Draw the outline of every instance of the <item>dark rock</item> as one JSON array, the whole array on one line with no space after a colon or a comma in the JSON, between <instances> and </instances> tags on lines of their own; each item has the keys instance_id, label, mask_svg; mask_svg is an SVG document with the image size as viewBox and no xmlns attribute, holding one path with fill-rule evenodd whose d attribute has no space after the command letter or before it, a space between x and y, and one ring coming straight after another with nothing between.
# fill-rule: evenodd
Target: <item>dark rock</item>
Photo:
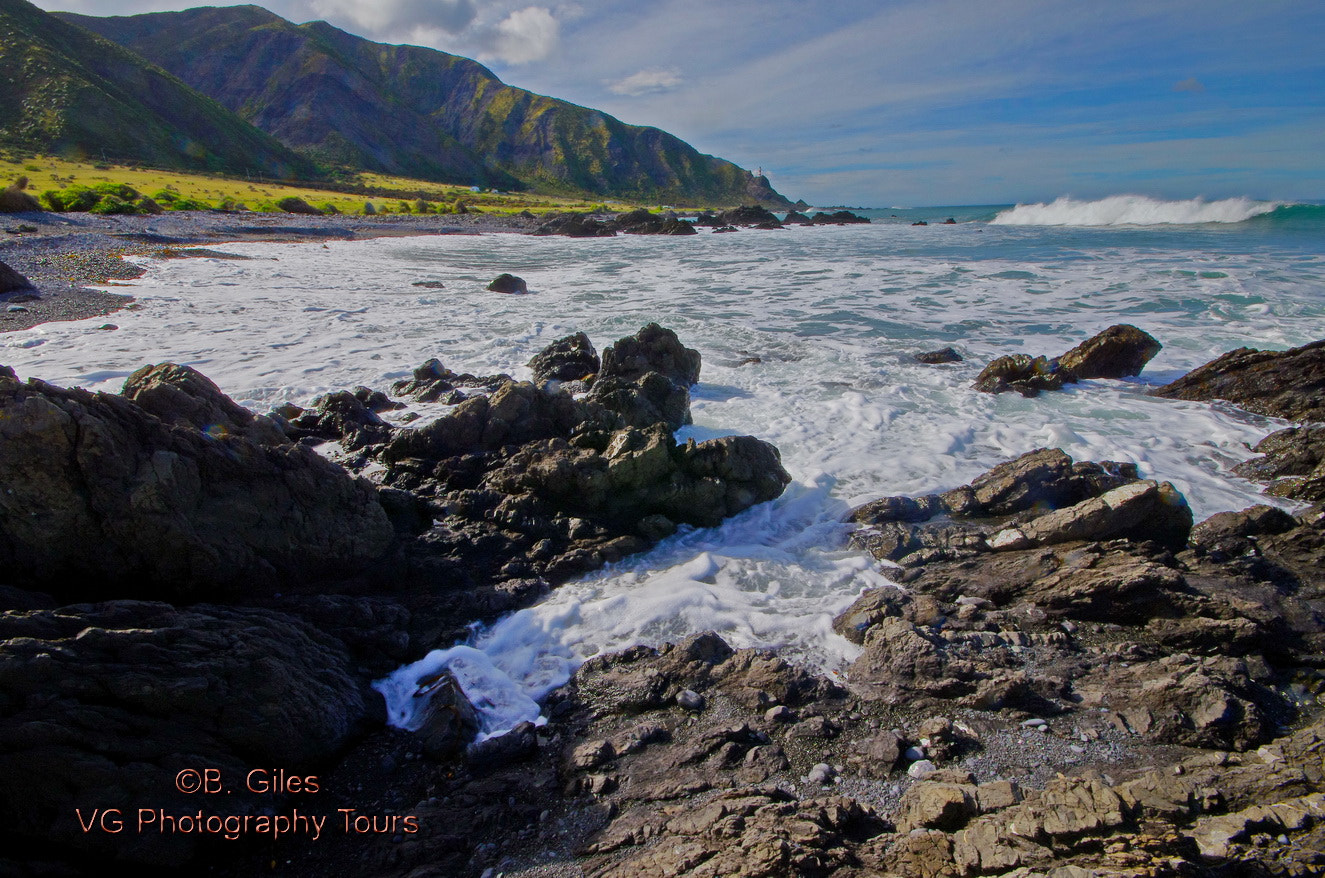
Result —
<instances>
[{"instance_id":1,"label":"dark rock","mask_svg":"<svg viewBox=\"0 0 1325 878\"><path fill-rule=\"evenodd\" d=\"M651 213L644 208L618 215L608 226L628 234L655 235L691 235L697 233L694 225L690 223L673 216L663 217Z\"/></svg>"},{"instance_id":2,"label":"dark rock","mask_svg":"<svg viewBox=\"0 0 1325 878\"><path fill-rule=\"evenodd\" d=\"M535 383L541 384L550 380L561 381L582 380L597 375L602 362L586 334L580 332L555 341L530 360L527 365L532 370Z\"/></svg>"},{"instance_id":3,"label":"dark rock","mask_svg":"<svg viewBox=\"0 0 1325 878\"><path fill-rule=\"evenodd\" d=\"M145 380L151 372L130 380L131 389L176 422L167 424L132 399L74 389L66 390L35 381L20 385L11 373L0 376L0 479L8 488L0 497L0 559L11 582L41 584L63 597L92 597L112 594L194 600L223 593L261 593L321 579L339 579L378 561L394 543L392 529L372 487L298 443L258 444L243 434L260 420L244 425L233 403L218 396L192 372L178 384ZM192 419L210 423L223 415L233 427L213 435L202 432Z\"/></svg>"},{"instance_id":4,"label":"dark rock","mask_svg":"<svg viewBox=\"0 0 1325 878\"><path fill-rule=\"evenodd\" d=\"M279 445L288 442L287 438L271 419L255 415L223 394L211 380L190 367L169 363L142 367L127 377L121 394L166 423L189 427L214 439L232 435L244 436L261 444Z\"/></svg>"},{"instance_id":5,"label":"dark rock","mask_svg":"<svg viewBox=\"0 0 1325 878\"><path fill-rule=\"evenodd\" d=\"M1240 348L1223 355L1169 384L1151 391L1153 395L1169 398L1205 401L1226 400L1257 414L1303 421L1325 421L1325 339L1301 347L1279 352Z\"/></svg>"},{"instance_id":6,"label":"dark rock","mask_svg":"<svg viewBox=\"0 0 1325 878\"><path fill-rule=\"evenodd\" d=\"M417 281L412 283L412 286L430 289L445 289L445 283L441 281L434 281Z\"/></svg>"},{"instance_id":7,"label":"dark rock","mask_svg":"<svg viewBox=\"0 0 1325 878\"><path fill-rule=\"evenodd\" d=\"M1045 390L1058 390L1073 379L1061 370L1056 363L1043 356L1035 357L1024 354L1016 354L997 358L989 363L978 376L973 386L978 391L990 393L1013 391L1027 397L1033 397Z\"/></svg>"},{"instance_id":8,"label":"dark rock","mask_svg":"<svg viewBox=\"0 0 1325 878\"><path fill-rule=\"evenodd\" d=\"M781 222L785 225L809 225L814 222L808 216L803 213L794 210L787 213Z\"/></svg>"},{"instance_id":9,"label":"dark rock","mask_svg":"<svg viewBox=\"0 0 1325 878\"><path fill-rule=\"evenodd\" d=\"M1262 504L1244 510L1217 513L1194 527L1190 536L1190 542L1193 548L1219 559L1226 559L1244 555L1256 545L1255 537L1265 534L1282 534L1298 526L1298 522L1282 510Z\"/></svg>"},{"instance_id":10,"label":"dark rock","mask_svg":"<svg viewBox=\"0 0 1325 878\"><path fill-rule=\"evenodd\" d=\"M507 294L523 294L528 292L528 285L524 279L504 272L491 282L486 289L490 291Z\"/></svg>"},{"instance_id":11,"label":"dark rock","mask_svg":"<svg viewBox=\"0 0 1325 878\"><path fill-rule=\"evenodd\" d=\"M419 681L413 697L423 701L422 717L415 731L426 755L433 760L447 760L470 744L479 729L477 716L471 703L450 671L444 670Z\"/></svg>"},{"instance_id":12,"label":"dark rock","mask_svg":"<svg viewBox=\"0 0 1325 878\"><path fill-rule=\"evenodd\" d=\"M0 295L18 291L29 291L33 289L31 282L23 275L4 263L0 261Z\"/></svg>"},{"instance_id":13,"label":"dark rock","mask_svg":"<svg viewBox=\"0 0 1325 878\"><path fill-rule=\"evenodd\" d=\"M122 808L131 827L130 802L176 814L196 812L197 798L176 793L176 776L183 768L216 769L235 795L210 797L207 813L234 814L272 806L273 797L249 795L243 779L257 766L266 778L277 768L303 776L340 751L372 718L366 688L349 674L344 648L304 623L277 612L200 605L184 611L163 604L119 601L0 616L0 769L6 781L0 789L0 815L9 834L50 846L152 865L178 865L190 856L202 835L147 832L116 834L81 831L74 809Z\"/></svg>"},{"instance_id":14,"label":"dark rock","mask_svg":"<svg viewBox=\"0 0 1325 878\"><path fill-rule=\"evenodd\" d=\"M623 338L603 351L602 359L601 378L619 378L632 381L640 379L649 372L655 372L675 383L687 387L698 382L701 365L700 352L683 346L673 331L651 323L632 336Z\"/></svg>"},{"instance_id":15,"label":"dark rock","mask_svg":"<svg viewBox=\"0 0 1325 878\"><path fill-rule=\"evenodd\" d=\"M602 220L589 214L573 212L567 212L550 216L532 233L536 235L561 235L571 237L610 237L616 234L615 229Z\"/></svg>"},{"instance_id":16,"label":"dark rock","mask_svg":"<svg viewBox=\"0 0 1325 878\"><path fill-rule=\"evenodd\" d=\"M1024 524L1008 527L989 537L987 541L991 548L998 550L1086 540L1097 541L1121 538L1153 541L1176 551L1184 547L1192 527L1192 512L1185 499L1171 483L1145 480L1127 484L1069 507L1041 515Z\"/></svg>"},{"instance_id":17,"label":"dark rock","mask_svg":"<svg viewBox=\"0 0 1325 878\"><path fill-rule=\"evenodd\" d=\"M930 364L943 364L957 362L961 362L963 359L959 353L952 347L945 347L945 348L922 353L915 355L915 359L921 363Z\"/></svg>"},{"instance_id":18,"label":"dark rock","mask_svg":"<svg viewBox=\"0 0 1325 878\"><path fill-rule=\"evenodd\" d=\"M1058 359L1059 367L1066 370L1078 379L1109 378L1121 378L1139 374L1147 363L1158 353L1162 346L1156 339L1133 325L1122 324L1112 326L1062 355Z\"/></svg>"},{"instance_id":19,"label":"dark rock","mask_svg":"<svg viewBox=\"0 0 1325 878\"><path fill-rule=\"evenodd\" d=\"M872 221L868 218L858 215L846 210L840 210L829 214L818 212L812 218L812 222L817 225L828 224L842 225L847 224L867 224Z\"/></svg>"},{"instance_id":20,"label":"dark rock","mask_svg":"<svg viewBox=\"0 0 1325 878\"><path fill-rule=\"evenodd\" d=\"M370 445L382 445L391 439L394 430L363 399L390 407L396 406L379 393L380 400L373 398L373 392L360 387L356 392L340 390L318 397L314 402L314 408L291 420L297 438L312 437L323 440L340 441L346 450L355 451Z\"/></svg>"},{"instance_id":21,"label":"dark rock","mask_svg":"<svg viewBox=\"0 0 1325 878\"><path fill-rule=\"evenodd\" d=\"M744 226L773 229L783 227L774 214L762 206L756 205L748 205L721 212L717 217L718 226Z\"/></svg>"}]
</instances>

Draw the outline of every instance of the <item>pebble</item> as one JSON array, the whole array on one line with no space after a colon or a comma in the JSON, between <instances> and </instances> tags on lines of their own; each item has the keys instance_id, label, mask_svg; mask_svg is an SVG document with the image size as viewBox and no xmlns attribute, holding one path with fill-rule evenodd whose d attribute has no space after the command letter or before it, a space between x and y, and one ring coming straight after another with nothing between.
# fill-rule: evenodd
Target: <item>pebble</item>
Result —
<instances>
[{"instance_id":1,"label":"pebble","mask_svg":"<svg viewBox=\"0 0 1325 878\"><path fill-rule=\"evenodd\" d=\"M807 782L822 785L827 785L831 783L835 775L834 769L829 765L825 763L818 763L810 769L807 779Z\"/></svg>"},{"instance_id":2,"label":"pebble","mask_svg":"<svg viewBox=\"0 0 1325 878\"><path fill-rule=\"evenodd\" d=\"M904 757L909 761L913 761L924 760L927 754L923 748L918 746L913 746L908 748L904 753Z\"/></svg>"},{"instance_id":3,"label":"pebble","mask_svg":"<svg viewBox=\"0 0 1325 878\"><path fill-rule=\"evenodd\" d=\"M922 759L912 763L907 770L908 776L917 779L923 778L937 771L937 766L931 761L927 759Z\"/></svg>"},{"instance_id":4,"label":"pebble","mask_svg":"<svg viewBox=\"0 0 1325 878\"><path fill-rule=\"evenodd\" d=\"M685 689L678 693L676 697L676 702L682 709L693 712L699 712L703 710L706 704L704 697L698 693L689 689Z\"/></svg>"}]
</instances>

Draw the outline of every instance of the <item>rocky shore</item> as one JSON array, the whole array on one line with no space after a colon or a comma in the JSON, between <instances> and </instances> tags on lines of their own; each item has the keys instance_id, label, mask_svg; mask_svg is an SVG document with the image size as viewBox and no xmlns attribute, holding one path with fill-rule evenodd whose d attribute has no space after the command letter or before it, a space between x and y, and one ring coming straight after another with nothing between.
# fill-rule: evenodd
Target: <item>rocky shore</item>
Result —
<instances>
[{"instance_id":1,"label":"rocky shore","mask_svg":"<svg viewBox=\"0 0 1325 878\"><path fill-rule=\"evenodd\" d=\"M651 546L685 524L705 526L780 495L789 480L774 446L750 436L677 444L702 359L671 331L653 324L600 350L582 333L559 340L531 361L535 382L457 372L433 359L392 388L345 388L312 404L255 415L228 399L200 372L170 363L143 367L115 395L62 388L0 372L0 619L0 874L99 875L112 860L153 875L641 876L1312 875L1325 873L1325 548L1319 391L1325 343L1279 353L1236 351L1154 393L1215 400L1305 422L1267 438L1241 472L1299 507L1258 506L1197 522L1177 488L1126 463L1073 460L1059 449L1037 449L949 491L878 499L852 511L853 541L899 585L865 592L834 624L861 652L844 674L817 676L767 650L735 649L712 633L592 659L542 705L547 722L475 743L479 710L445 671L418 683L419 729L391 729L372 681L581 574ZM168 228L173 217L75 222L22 235L0 258L44 284L33 254L235 240L233 227ZM1036 393L1060 381L1139 371L1158 343L1133 327L1116 327L1054 360L1012 362L983 389ZM252 235L372 234L379 225L300 219L253 227ZM406 399L451 406L423 427L395 426L381 415ZM402 234L465 217L390 218Z\"/></svg>"}]
</instances>

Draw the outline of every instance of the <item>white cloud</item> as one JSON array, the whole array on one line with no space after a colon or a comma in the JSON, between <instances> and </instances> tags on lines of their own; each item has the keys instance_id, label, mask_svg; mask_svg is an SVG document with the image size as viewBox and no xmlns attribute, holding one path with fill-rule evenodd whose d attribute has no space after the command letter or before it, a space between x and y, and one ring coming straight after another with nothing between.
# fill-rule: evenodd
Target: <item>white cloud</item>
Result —
<instances>
[{"instance_id":1,"label":"white cloud","mask_svg":"<svg viewBox=\"0 0 1325 878\"><path fill-rule=\"evenodd\" d=\"M546 7L530 6L510 13L507 17L496 24L483 40L488 46L483 56L497 59L512 64L523 64L548 58L560 43L560 24Z\"/></svg>"},{"instance_id":2,"label":"white cloud","mask_svg":"<svg viewBox=\"0 0 1325 878\"><path fill-rule=\"evenodd\" d=\"M451 34L459 33L475 21L478 12L472 0L374 0L370 4L358 0L312 0L311 6L316 14L349 22L374 34L387 34L421 30L426 32L438 30Z\"/></svg>"},{"instance_id":3,"label":"white cloud","mask_svg":"<svg viewBox=\"0 0 1325 878\"><path fill-rule=\"evenodd\" d=\"M636 96L666 92L676 89L683 81L680 71L674 68L663 69L656 68L639 71L619 81L608 83L609 90L617 95Z\"/></svg>"}]
</instances>

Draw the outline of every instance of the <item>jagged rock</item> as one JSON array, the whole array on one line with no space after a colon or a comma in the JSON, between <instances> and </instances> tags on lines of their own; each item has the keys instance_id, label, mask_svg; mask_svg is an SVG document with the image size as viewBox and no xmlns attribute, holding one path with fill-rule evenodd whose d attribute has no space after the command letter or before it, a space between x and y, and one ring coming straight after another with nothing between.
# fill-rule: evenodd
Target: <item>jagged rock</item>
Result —
<instances>
[{"instance_id":1,"label":"jagged rock","mask_svg":"<svg viewBox=\"0 0 1325 878\"><path fill-rule=\"evenodd\" d=\"M0 497L1 561L11 582L38 585L58 595L90 597L111 594L191 600L224 593L263 593L321 579L339 579L376 562L390 549L395 536L373 488L300 444L259 445L237 430L222 436L203 433L187 418L237 414L205 389L196 407L186 392L202 383L131 382L151 404L178 414L182 421L169 425L129 398L56 387L35 380L22 385L7 368L0 375L0 479L7 487Z\"/></svg>"},{"instance_id":2,"label":"jagged rock","mask_svg":"<svg viewBox=\"0 0 1325 878\"><path fill-rule=\"evenodd\" d=\"M479 728L479 722L473 706L450 671L444 670L420 681L413 698L424 700L423 717L415 731L426 755L435 760L449 759L471 743Z\"/></svg>"},{"instance_id":3,"label":"jagged rock","mask_svg":"<svg viewBox=\"0 0 1325 878\"><path fill-rule=\"evenodd\" d=\"M1233 471L1247 478L1272 482L1265 492L1273 495L1315 503L1325 502L1325 425L1309 425L1301 427L1293 427L1271 434L1257 444L1253 450L1263 455L1240 464Z\"/></svg>"},{"instance_id":4,"label":"jagged rock","mask_svg":"<svg viewBox=\"0 0 1325 878\"><path fill-rule=\"evenodd\" d=\"M189 858L201 834L83 832L74 809L86 817L99 808L121 808L131 828L137 806L193 814L201 797L176 793L176 775L182 768L215 769L233 796L208 796L207 813L233 814L272 806L274 798L248 794L245 779L256 767L267 780L278 767L294 775L314 774L373 717L366 687L350 675L346 653L339 643L281 612L200 605L184 611L160 603L112 602L0 616L0 769L6 781L0 789L0 816L10 834L49 846L152 865L177 865Z\"/></svg>"},{"instance_id":5,"label":"jagged rock","mask_svg":"<svg viewBox=\"0 0 1325 878\"><path fill-rule=\"evenodd\" d=\"M1035 357L1025 354L1017 354L1000 357L990 362L977 377L973 387L980 392L999 393L1011 390L1027 397L1034 397L1044 390L1058 390L1072 379L1061 370L1056 363L1043 356Z\"/></svg>"},{"instance_id":6,"label":"jagged rock","mask_svg":"<svg viewBox=\"0 0 1325 878\"><path fill-rule=\"evenodd\" d=\"M937 350L916 354L915 359L921 363L933 365L960 362L964 359L953 347L946 347Z\"/></svg>"},{"instance_id":7,"label":"jagged rock","mask_svg":"<svg viewBox=\"0 0 1325 878\"><path fill-rule=\"evenodd\" d=\"M381 404L367 388L359 388L363 393L340 390L318 397L314 402L314 409L290 420L296 436L339 441L347 451L355 451L369 445L379 445L389 441L394 429L365 403L364 399Z\"/></svg>"},{"instance_id":8,"label":"jagged rock","mask_svg":"<svg viewBox=\"0 0 1325 878\"><path fill-rule=\"evenodd\" d=\"M1171 383L1151 391L1153 395L1167 398L1206 401L1221 399L1258 414L1303 421L1325 421L1325 339L1282 352L1256 350L1245 347L1226 353Z\"/></svg>"},{"instance_id":9,"label":"jagged rock","mask_svg":"<svg viewBox=\"0 0 1325 878\"><path fill-rule=\"evenodd\" d=\"M1162 346L1156 339L1134 326L1126 324L1112 326L1056 358L1060 367L1080 380L1098 378L1121 378L1139 374L1147 363L1158 353Z\"/></svg>"},{"instance_id":10,"label":"jagged rock","mask_svg":"<svg viewBox=\"0 0 1325 878\"><path fill-rule=\"evenodd\" d=\"M1299 525L1292 516L1280 509L1264 505L1257 505L1241 511L1217 513L1194 527L1190 536L1190 543L1192 547L1219 560L1240 556L1250 551L1255 544L1255 537L1264 534L1280 534L1288 531Z\"/></svg>"},{"instance_id":11,"label":"jagged rock","mask_svg":"<svg viewBox=\"0 0 1325 878\"><path fill-rule=\"evenodd\" d=\"M509 375L501 374L493 376L475 376L467 373L457 374L447 368L435 357L413 370L411 378L396 382L391 389L398 395L409 396L423 403L440 402L455 406L469 397L455 388L461 386L492 391L513 380Z\"/></svg>"},{"instance_id":12,"label":"jagged rock","mask_svg":"<svg viewBox=\"0 0 1325 878\"><path fill-rule=\"evenodd\" d=\"M31 282L26 277L3 262L0 262L0 294L6 294L19 291L25 291L33 289Z\"/></svg>"},{"instance_id":13,"label":"jagged rock","mask_svg":"<svg viewBox=\"0 0 1325 878\"><path fill-rule=\"evenodd\" d=\"M208 378L190 367L171 363L163 363L138 369L125 380L121 394L166 423L190 427L212 438L234 435L244 436L260 444L281 445L289 440L270 418L255 415L229 398Z\"/></svg>"},{"instance_id":14,"label":"jagged rock","mask_svg":"<svg viewBox=\"0 0 1325 878\"><path fill-rule=\"evenodd\" d=\"M810 217L796 210L793 210L788 212L781 222L785 225L809 225L813 223Z\"/></svg>"},{"instance_id":15,"label":"jagged rock","mask_svg":"<svg viewBox=\"0 0 1325 878\"><path fill-rule=\"evenodd\" d=\"M895 821L898 833L909 833L917 829L938 829L950 832L958 830L979 813L975 786L937 782L928 779L907 789L898 805Z\"/></svg>"},{"instance_id":16,"label":"jagged rock","mask_svg":"<svg viewBox=\"0 0 1325 878\"><path fill-rule=\"evenodd\" d=\"M507 294L524 294L528 292L527 282L522 278L506 273L502 273L485 288L489 291Z\"/></svg>"},{"instance_id":17,"label":"jagged rock","mask_svg":"<svg viewBox=\"0 0 1325 878\"><path fill-rule=\"evenodd\" d=\"M701 357L698 351L685 347L673 331L652 322L632 336L621 339L603 351L600 374L602 378L618 378L632 381L640 379L650 372L658 373L669 380L687 387L698 382L701 366Z\"/></svg>"},{"instance_id":18,"label":"jagged rock","mask_svg":"<svg viewBox=\"0 0 1325 878\"><path fill-rule=\"evenodd\" d=\"M580 332L555 341L530 360L527 365L532 370L535 383L541 384L550 380L561 381L581 380L594 376L599 372L601 361L587 335Z\"/></svg>"}]
</instances>

